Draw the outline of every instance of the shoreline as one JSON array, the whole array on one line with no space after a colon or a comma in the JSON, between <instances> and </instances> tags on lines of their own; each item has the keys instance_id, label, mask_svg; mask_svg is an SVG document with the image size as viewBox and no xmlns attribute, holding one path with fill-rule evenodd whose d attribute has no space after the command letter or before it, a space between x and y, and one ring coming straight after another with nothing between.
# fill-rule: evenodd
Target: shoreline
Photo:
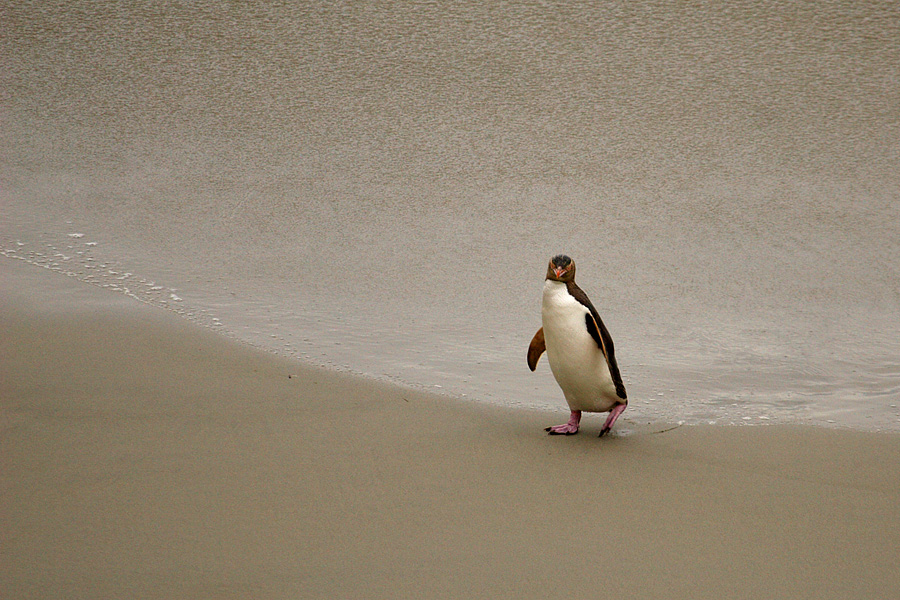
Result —
<instances>
[{"instance_id":1,"label":"shoreline","mask_svg":"<svg viewBox=\"0 0 900 600\"><path fill-rule=\"evenodd\" d=\"M660 434L622 417L629 434L596 439L602 418L571 438L547 437L542 428L564 414L480 404L316 368L251 347L121 295L11 260L4 262L0 313L3 365L0 406L4 559L0 568L0 596L17 598L186 597L248 598L595 597L602 592L637 597L711 598L768 596L802 598L890 597L900 591L895 549L900 546L900 435L794 425L678 427Z\"/></svg>"}]
</instances>

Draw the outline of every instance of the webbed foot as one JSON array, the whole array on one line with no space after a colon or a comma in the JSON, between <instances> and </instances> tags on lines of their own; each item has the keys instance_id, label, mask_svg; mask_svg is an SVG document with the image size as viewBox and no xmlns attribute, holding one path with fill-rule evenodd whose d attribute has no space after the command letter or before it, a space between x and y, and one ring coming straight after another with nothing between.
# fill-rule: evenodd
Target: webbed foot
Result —
<instances>
[{"instance_id":1,"label":"webbed foot","mask_svg":"<svg viewBox=\"0 0 900 600\"><path fill-rule=\"evenodd\" d=\"M571 411L570 419L567 423L560 425L545 428L549 435L574 435L578 433L581 416L581 411Z\"/></svg>"},{"instance_id":2,"label":"webbed foot","mask_svg":"<svg viewBox=\"0 0 900 600\"><path fill-rule=\"evenodd\" d=\"M611 428L618 418L627 407L627 403L616 405L610 412L608 417L598 437L602 437L611 430Z\"/></svg>"}]
</instances>

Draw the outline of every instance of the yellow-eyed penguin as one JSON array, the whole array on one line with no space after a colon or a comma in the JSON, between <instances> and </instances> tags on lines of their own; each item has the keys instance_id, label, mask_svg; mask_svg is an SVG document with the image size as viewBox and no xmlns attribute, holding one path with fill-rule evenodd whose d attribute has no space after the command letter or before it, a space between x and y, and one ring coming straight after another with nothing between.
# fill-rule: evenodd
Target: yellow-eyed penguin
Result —
<instances>
[{"instance_id":1,"label":"yellow-eyed penguin","mask_svg":"<svg viewBox=\"0 0 900 600\"><path fill-rule=\"evenodd\" d=\"M582 412L610 412L599 436L608 432L627 405L627 396L615 358L612 338L585 292L575 284L575 262L566 255L557 255L550 260L543 289L542 308L542 326L531 341L527 355L528 366L534 371L541 355L546 351L551 370L563 392L571 412L570 420L565 424L546 428L550 435L572 435L578 432Z\"/></svg>"}]
</instances>

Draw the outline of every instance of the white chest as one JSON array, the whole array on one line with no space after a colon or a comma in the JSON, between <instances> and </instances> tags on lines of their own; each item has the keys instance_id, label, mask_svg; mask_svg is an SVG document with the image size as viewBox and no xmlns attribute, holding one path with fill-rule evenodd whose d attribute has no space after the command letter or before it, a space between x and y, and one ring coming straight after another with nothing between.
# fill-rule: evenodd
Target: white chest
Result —
<instances>
[{"instance_id":1,"label":"white chest","mask_svg":"<svg viewBox=\"0 0 900 600\"><path fill-rule=\"evenodd\" d=\"M542 302L542 323L545 330L545 336L557 337L561 342L574 336L578 337L581 332L589 336L585 327L585 316L589 313L588 309L569 294L565 284L547 279L544 286Z\"/></svg>"},{"instance_id":2,"label":"white chest","mask_svg":"<svg viewBox=\"0 0 900 600\"><path fill-rule=\"evenodd\" d=\"M593 361L598 353L596 344L588 332L586 326L586 317L589 313L588 309L569 294L565 284L547 279L544 286L542 302L542 320L548 357L552 367L563 360L582 364L585 360Z\"/></svg>"}]
</instances>

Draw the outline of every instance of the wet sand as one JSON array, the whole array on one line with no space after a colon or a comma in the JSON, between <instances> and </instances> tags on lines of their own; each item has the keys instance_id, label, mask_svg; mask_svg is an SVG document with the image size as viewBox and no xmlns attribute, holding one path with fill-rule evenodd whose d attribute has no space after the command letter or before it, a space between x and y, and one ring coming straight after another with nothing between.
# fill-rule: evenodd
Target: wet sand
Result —
<instances>
[{"instance_id":1,"label":"wet sand","mask_svg":"<svg viewBox=\"0 0 900 600\"><path fill-rule=\"evenodd\" d=\"M567 418L562 406L558 414L475 405L311 368L244 346L157 308L18 261L2 259L0 425L0 540L0 596L7 598L814 598L888 598L900 593L900 435L794 427L683 427L661 433L643 423L637 406L618 425L634 433L597 439L602 417L588 417L582 435L548 438L541 428Z\"/></svg>"}]
</instances>

